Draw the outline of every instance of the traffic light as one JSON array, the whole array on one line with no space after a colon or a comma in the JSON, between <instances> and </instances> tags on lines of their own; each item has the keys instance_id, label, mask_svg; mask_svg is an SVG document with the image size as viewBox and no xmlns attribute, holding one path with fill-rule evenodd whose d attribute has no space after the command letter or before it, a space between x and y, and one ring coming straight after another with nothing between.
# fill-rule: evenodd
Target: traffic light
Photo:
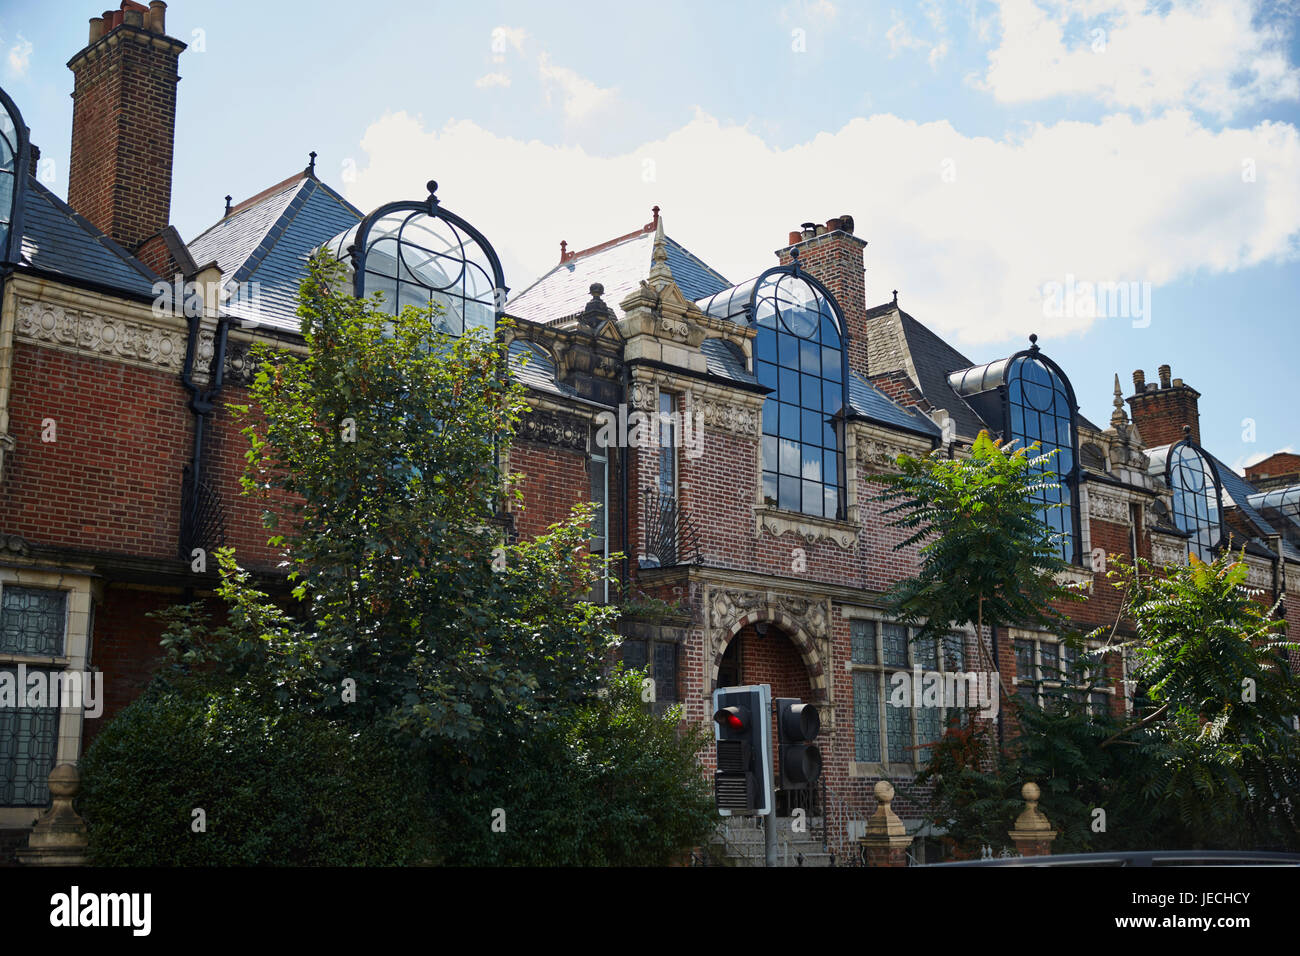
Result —
<instances>
[{"instance_id":1,"label":"traffic light","mask_svg":"<svg viewBox=\"0 0 1300 956\"><path fill-rule=\"evenodd\" d=\"M715 798L720 815L745 814L769 815L772 805L771 695L769 685L752 686L720 688L713 693L715 736L717 744L717 768L715 772Z\"/></svg>"},{"instance_id":2,"label":"traffic light","mask_svg":"<svg viewBox=\"0 0 1300 956\"><path fill-rule=\"evenodd\" d=\"M780 756L780 783L782 790L803 789L815 784L821 774L822 764L820 750L813 742L819 734L821 724L819 711L814 705L805 703L796 698L777 698L776 703L777 711L778 745Z\"/></svg>"}]
</instances>

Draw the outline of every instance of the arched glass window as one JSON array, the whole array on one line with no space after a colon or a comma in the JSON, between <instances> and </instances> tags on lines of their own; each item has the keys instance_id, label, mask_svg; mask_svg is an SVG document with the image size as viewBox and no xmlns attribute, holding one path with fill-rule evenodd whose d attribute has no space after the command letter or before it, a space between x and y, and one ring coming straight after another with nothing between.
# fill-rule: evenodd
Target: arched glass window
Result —
<instances>
[{"instance_id":1,"label":"arched glass window","mask_svg":"<svg viewBox=\"0 0 1300 956\"><path fill-rule=\"evenodd\" d=\"M325 244L339 258L347 262L350 253L355 293L359 298L382 292L386 308L395 314L408 304L422 309L432 303L439 307L439 329L456 336L472 328L492 329L501 313L507 291L499 259L490 244L474 227L442 207L434 194L438 184L431 182L429 198L422 202L391 203L371 213L356 226Z\"/></svg>"},{"instance_id":2,"label":"arched glass window","mask_svg":"<svg viewBox=\"0 0 1300 956\"><path fill-rule=\"evenodd\" d=\"M1076 483L1075 452L1075 407L1071 388L1055 364L1036 354L1036 348L1027 353L1021 353L1011 359L1007 373L1007 405L1010 435L1026 447L1036 442L1041 446L1040 455L1055 453L1042 471L1058 487L1041 490L1036 496L1043 507L1043 520L1054 533L1060 535L1058 540L1062 559L1071 563L1076 551L1074 502Z\"/></svg>"},{"instance_id":3,"label":"arched glass window","mask_svg":"<svg viewBox=\"0 0 1300 956\"><path fill-rule=\"evenodd\" d=\"M827 291L793 266L776 268L737 288L746 290L748 302L744 310L758 329L754 344L754 373L761 383L774 389L765 402L763 414L762 463L763 501L769 506L829 518L842 518L845 510L842 424L837 419L845 404L845 356L840 311ZM722 311L734 308L734 289L713 297Z\"/></svg>"},{"instance_id":4,"label":"arched glass window","mask_svg":"<svg viewBox=\"0 0 1300 956\"><path fill-rule=\"evenodd\" d=\"M1072 564L1079 561L1079 518L1077 506L1078 470L1077 402L1068 379L1054 361L1041 354L1033 335L1030 349L993 363L952 372L948 378L950 386L990 425L1002 419L1002 436L1024 448L1038 442L1041 456L1055 451L1043 471L1045 478L1059 487L1041 490L1035 497L1041 505L1043 521L1058 538L1061 559Z\"/></svg>"},{"instance_id":5,"label":"arched glass window","mask_svg":"<svg viewBox=\"0 0 1300 956\"><path fill-rule=\"evenodd\" d=\"M1172 491L1174 525L1191 536L1188 542L1189 552L1206 561L1212 560L1212 549L1218 545L1222 537L1222 496L1217 476L1203 452L1190 440L1183 440L1169 448L1165 469L1166 481Z\"/></svg>"},{"instance_id":6,"label":"arched glass window","mask_svg":"<svg viewBox=\"0 0 1300 956\"><path fill-rule=\"evenodd\" d=\"M29 160L27 130L17 107L4 91L0 89L0 262L17 263L21 254L21 225L22 195Z\"/></svg>"}]
</instances>

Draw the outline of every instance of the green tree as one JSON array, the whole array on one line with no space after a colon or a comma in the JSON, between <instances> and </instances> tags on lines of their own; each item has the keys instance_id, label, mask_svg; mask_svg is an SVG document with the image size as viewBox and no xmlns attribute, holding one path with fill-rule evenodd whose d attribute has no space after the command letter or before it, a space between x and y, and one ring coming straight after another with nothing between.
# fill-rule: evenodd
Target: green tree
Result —
<instances>
[{"instance_id":1,"label":"green tree","mask_svg":"<svg viewBox=\"0 0 1300 956\"><path fill-rule=\"evenodd\" d=\"M307 349L303 356L263 350L245 414L250 445L245 490L267 498L266 520L284 551L304 614L294 616L273 603L223 553L221 594L231 610L220 657L238 670L259 671L282 698L366 726L380 724L443 749L453 772L478 781L487 770L477 759L493 739L520 740L590 698L600 686L600 666L611 643L615 611L582 601L599 559L589 554L589 508L531 542L505 543L500 510L504 497L519 494L498 466L523 406L522 389L509 379L503 342L479 331L455 338L433 332L432 309L406 308L397 316L336 290L346 286L339 262L316 256L300 294L299 314Z\"/></svg>"},{"instance_id":2,"label":"green tree","mask_svg":"<svg viewBox=\"0 0 1300 956\"><path fill-rule=\"evenodd\" d=\"M889 526L902 529L908 536L894 547L899 550L920 544L921 567L918 573L897 583L888 595L892 613L902 622L919 625L918 638L941 638L954 626L975 625L980 636L986 627L1014 625L1061 629L1068 624L1052 602L1081 598L1076 590L1058 583L1057 576L1066 566L1059 556L1057 538L1042 521L1042 506L1034 496L1059 486L1044 476L1051 455L1030 455L1037 445L1013 450L981 431L968 458L944 459L938 450L924 457L899 456L897 473L879 476L883 489L877 498L888 505L883 514L893 516ZM986 654L982 639L976 642L982 655Z\"/></svg>"}]
</instances>

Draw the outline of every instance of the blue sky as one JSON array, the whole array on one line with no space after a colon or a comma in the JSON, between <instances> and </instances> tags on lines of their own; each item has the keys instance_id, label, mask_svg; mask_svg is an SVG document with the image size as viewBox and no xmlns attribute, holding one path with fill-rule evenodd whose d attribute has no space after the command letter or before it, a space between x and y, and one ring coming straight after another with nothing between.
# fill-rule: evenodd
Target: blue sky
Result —
<instances>
[{"instance_id":1,"label":"blue sky","mask_svg":"<svg viewBox=\"0 0 1300 956\"><path fill-rule=\"evenodd\" d=\"M436 177L444 203L482 228L501 252L510 286L519 290L556 262L561 238L579 249L641 226L658 203L670 234L736 282L758 273L799 223L852 213L866 249L868 300L881 303L897 287L902 305L979 362L1006 354L1033 332L1070 374L1085 415L1106 424L1115 372L1128 392L1135 367L1153 381L1162 362L1201 392L1202 440L1216 455L1237 466L1282 448L1300 448L1296 374L1300 288L1300 7L1291 2L1147 3L1119 0L851 4L847 2L596 4L338 2L284 3L175 0L168 9L168 32L191 45L182 56L172 220L188 240L220 216L228 192L238 201L301 169L314 148L320 175L363 208L423 194L423 183ZM65 196L73 78L64 64L86 42L87 20L104 8L76 0L23 4L0 0L0 80L17 102L46 161L47 186ZM1137 293L1125 314L1094 316L1049 294L1072 283L1123 283Z\"/></svg>"}]
</instances>

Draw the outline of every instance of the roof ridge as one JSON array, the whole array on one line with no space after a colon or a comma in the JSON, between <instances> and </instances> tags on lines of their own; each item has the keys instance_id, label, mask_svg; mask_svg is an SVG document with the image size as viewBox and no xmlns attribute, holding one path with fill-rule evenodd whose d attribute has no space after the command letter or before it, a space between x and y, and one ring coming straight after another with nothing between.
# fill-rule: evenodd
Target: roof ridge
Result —
<instances>
[{"instance_id":1,"label":"roof ridge","mask_svg":"<svg viewBox=\"0 0 1300 956\"><path fill-rule=\"evenodd\" d=\"M52 202L58 210L66 214L78 225L88 232L93 240L117 256L151 282L159 281L160 277L131 253L61 199L52 191L39 182L37 178L29 173L27 183L28 188L34 185L46 199Z\"/></svg>"},{"instance_id":2,"label":"roof ridge","mask_svg":"<svg viewBox=\"0 0 1300 956\"><path fill-rule=\"evenodd\" d=\"M223 221L269 197L276 194L301 181L313 178L305 171L300 171L278 183L271 186L231 207L230 212L222 217Z\"/></svg>"},{"instance_id":3,"label":"roof ridge","mask_svg":"<svg viewBox=\"0 0 1300 956\"><path fill-rule=\"evenodd\" d=\"M306 178L299 186L297 193L268 227L250 253L234 272L231 278L236 282L243 282L256 271L278 242L293 220L311 195L311 190L304 188L315 182L312 178Z\"/></svg>"},{"instance_id":4,"label":"roof ridge","mask_svg":"<svg viewBox=\"0 0 1300 956\"><path fill-rule=\"evenodd\" d=\"M654 233L655 224L651 223L637 230L619 237L605 241L594 246L574 252L566 252L560 264L566 263L583 256L609 248L629 240Z\"/></svg>"}]
</instances>

